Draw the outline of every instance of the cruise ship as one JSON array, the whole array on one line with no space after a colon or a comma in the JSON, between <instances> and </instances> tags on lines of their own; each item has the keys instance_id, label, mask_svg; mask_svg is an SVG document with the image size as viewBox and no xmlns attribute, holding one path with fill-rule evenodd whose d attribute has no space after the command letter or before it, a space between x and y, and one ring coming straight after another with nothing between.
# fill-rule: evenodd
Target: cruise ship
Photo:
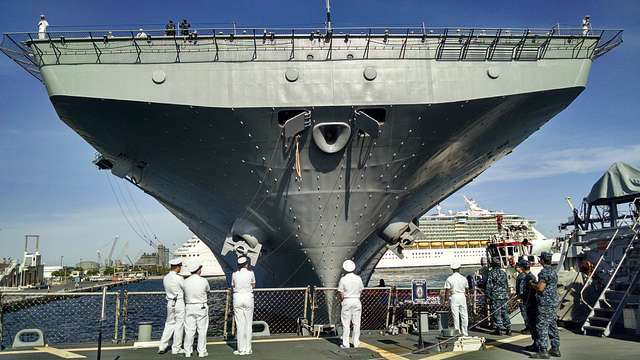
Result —
<instances>
[{"instance_id":1,"label":"cruise ship","mask_svg":"<svg viewBox=\"0 0 640 360\"><path fill-rule=\"evenodd\" d=\"M419 227L421 233L412 246L403 250L403 258L398 257L391 249L385 253L375 269L406 268L439 267L448 266L455 261L464 266L479 266L481 258L486 257L486 246L501 232L501 228L507 228L515 226L521 229L518 233L519 239L511 239L520 242L527 239L531 245L530 253L538 254L542 251L548 251L555 240L545 238L534 226L536 221L513 214L509 214L499 211L490 211L479 207L475 200L464 197L466 210L462 211L443 213L439 205L436 208L437 213L422 216L419 221Z\"/></svg>"},{"instance_id":2,"label":"cruise ship","mask_svg":"<svg viewBox=\"0 0 640 360\"><path fill-rule=\"evenodd\" d=\"M620 44L622 31L560 28L514 28L334 27L328 20L325 28L198 28L187 35L156 29L132 30L94 29L4 34L1 50L42 83L60 119L98 151L96 166L128 181L161 203L212 249L228 277L241 253L250 256L260 286L337 286L342 261L353 258L365 283L390 245L399 255L419 237L418 218L506 155L584 92L593 61Z\"/></svg>"},{"instance_id":3,"label":"cruise ship","mask_svg":"<svg viewBox=\"0 0 640 360\"><path fill-rule=\"evenodd\" d=\"M203 266L201 276L206 277L217 277L224 276L225 274L217 259L209 247L202 241L198 237L194 235L179 247L174 250L173 255L183 259L183 264L188 263L197 263Z\"/></svg>"}]
</instances>

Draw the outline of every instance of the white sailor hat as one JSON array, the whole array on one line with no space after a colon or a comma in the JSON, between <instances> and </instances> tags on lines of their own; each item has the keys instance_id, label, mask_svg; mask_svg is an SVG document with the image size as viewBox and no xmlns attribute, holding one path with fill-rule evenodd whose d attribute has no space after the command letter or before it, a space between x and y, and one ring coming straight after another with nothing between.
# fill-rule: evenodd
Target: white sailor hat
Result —
<instances>
[{"instance_id":1,"label":"white sailor hat","mask_svg":"<svg viewBox=\"0 0 640 360\"><path fill-rule=\"evenodd\" d=\"M178 275L185 277L187 277L191 275L191 273L192 272L188 271L188 264L184 264L181 269Z\"/></svg>"},{"instance_id":2,"label":"white sailor hat","mask_svg":"<svg viewBox=\"0 0 640 360\"><path fill-rule=\"evenodd\" d=\"M203 266L198 262L191 262L187 264L186 269L189 273L193 274L194 273L200 268Z\"/></svg>"},{"instance_id":3,"label":"white sailor hat","mask_svg":"<svg viewBox=\"0 0 640 360\"><path fill-rule=\"evenodd\" d=\"M246 256L241 256L239 257L238 257L237 261L238 265L242 265L246 263L247 263L248 259Z\"/></svg>"},{"instance_id":4,"label":"white sailor hat","mask_svg":"<svg viewBox=\"0 0 640 360\"><path fill-rule=\"evenodd\" d=\"M352 272L355 270L356 266L356 264L351 260L345 260L343 263L343 267L344 271L348 272Z\"/></svg>"},{"instance_id":5,"label":"white sailor hat","mask_svg":"<svg viewBox=\"0 0 640 360\"><path fill-rule=\"evenodd\" d=\"M174 258L169 261L169 265L174 266L182 265L182 259L178 258Z\"/></svg>"},{"instance_id":6,"label":"white sailor hat","mask_svg":"<svg viewBox=\"0 0 640 360\"><path fill-rule=\"evenodd\" d=\"M450 264L450 268L453 270L456 270L460 268L461 266L461 264L457 261L455 261Z\"/></svg>"}]
</instances>

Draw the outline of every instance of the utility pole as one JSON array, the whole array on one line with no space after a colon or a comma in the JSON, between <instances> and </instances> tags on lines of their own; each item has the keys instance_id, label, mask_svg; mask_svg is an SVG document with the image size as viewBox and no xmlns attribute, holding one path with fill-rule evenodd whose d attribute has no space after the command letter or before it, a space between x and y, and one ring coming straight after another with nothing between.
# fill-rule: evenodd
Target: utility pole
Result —
<instances>
[{"instance_id":1,"label":"utility pole","mask_svg":"<svg viewBox=\"0 0 640 360\"><path fill-rule=\"evenodd\" d=\"M63 272L63 278L66 278L66 269L64 268L63 261L63 257L65 256L61 255L61 262L60 260L61 269Z\"/></svg>"}]
</instances>

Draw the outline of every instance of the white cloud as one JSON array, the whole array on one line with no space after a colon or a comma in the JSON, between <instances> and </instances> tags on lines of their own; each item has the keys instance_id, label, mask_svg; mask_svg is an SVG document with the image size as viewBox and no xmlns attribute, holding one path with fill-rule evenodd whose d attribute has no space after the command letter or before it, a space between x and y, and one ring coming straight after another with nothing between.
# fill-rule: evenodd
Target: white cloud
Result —
<instances>
[{"instance_id":1,"label":"white cloud","mask_svg":"<svg viewBox=\"0 0 640 360\"><path fill-rule=\"evenodd\" d=\"M502 160L488 170L477 179L478 182L493 181L505 181L540 178L569 174L582 174L594 172L604 172L613 162L622 161L634 165L640 164L640 145L628 145L616 147L603 147L575 148L556 150L552 150L542 153L535 152L519 153Z\"/></svg>"}]
</instances>

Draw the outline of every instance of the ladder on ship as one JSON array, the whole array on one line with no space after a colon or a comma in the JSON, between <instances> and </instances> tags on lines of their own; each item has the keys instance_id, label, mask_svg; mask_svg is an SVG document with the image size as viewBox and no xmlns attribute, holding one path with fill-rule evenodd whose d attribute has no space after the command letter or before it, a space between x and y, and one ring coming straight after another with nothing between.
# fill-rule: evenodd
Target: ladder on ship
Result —
<instances>
[{"instance_id":1,"label":"ladder on ship","mask_svg":"<svg viewBox=\"0 0 640 360\"><path fill-rule=\"evenodd\" d=\"M640 277L640 264L637 260L640 256L640 241L639 239L640 227L639 223L640 217L636 217L631 227L631 239L624 249L622 256L612 272L608 282L603 289L594 305L590 307L590 312L581 329L585 335L594 335L604 337L608 337L611 333L616 322L620 317L632 294ZM620 229L619 228L610 240L607 247L603 252L591 276L588 280L583 289L590 285L593 274L598 270L598 266L603 260Z\"/></svg>"}]
</instances>

